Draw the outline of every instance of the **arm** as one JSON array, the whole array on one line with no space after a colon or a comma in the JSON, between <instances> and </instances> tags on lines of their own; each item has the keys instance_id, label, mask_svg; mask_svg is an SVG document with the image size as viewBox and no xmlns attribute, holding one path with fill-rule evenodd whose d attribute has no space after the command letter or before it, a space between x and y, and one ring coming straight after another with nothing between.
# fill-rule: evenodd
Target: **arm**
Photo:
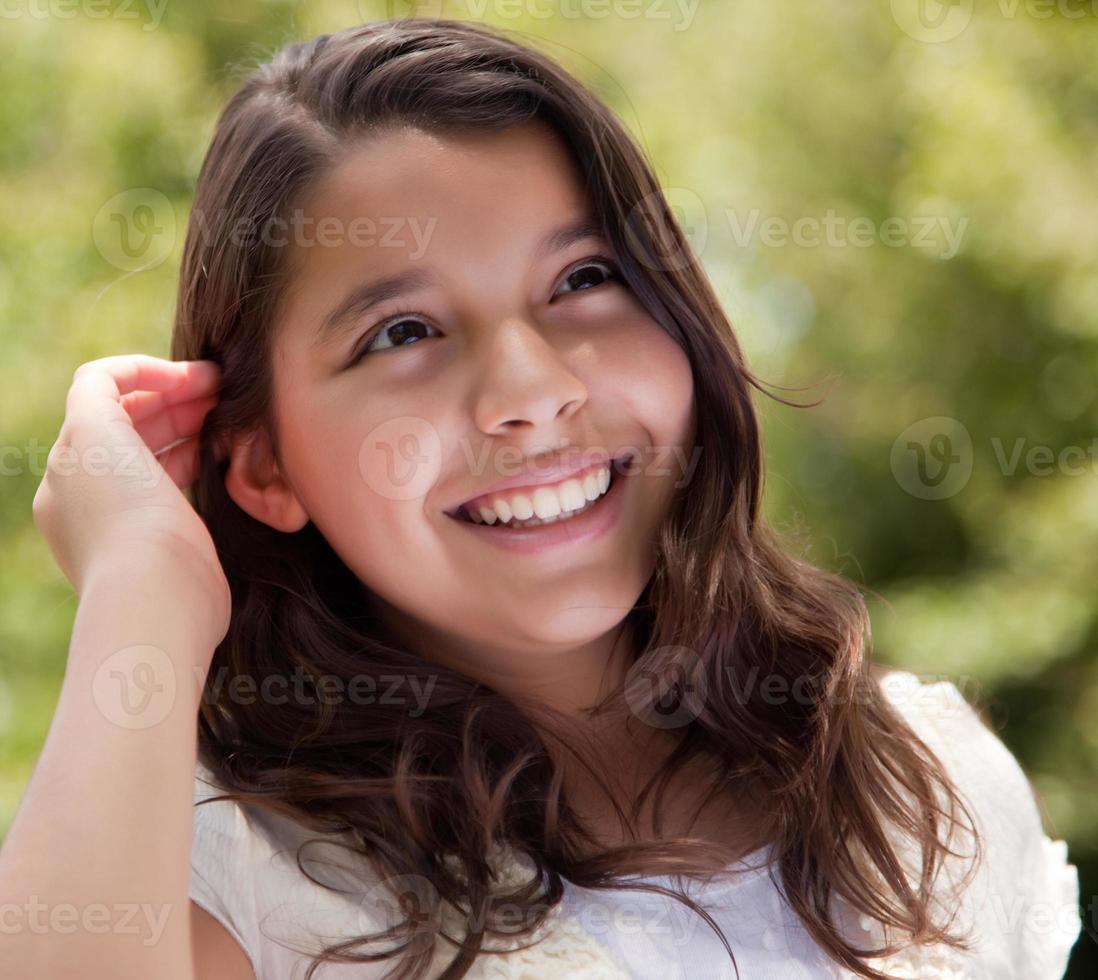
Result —
<instances>
[{"instance_id":1,"label":"arm","mask_svg":"<svg viewBox=\"0 0 1098 980\"><path fill-rule=\"evenodd\" d=\"M198 904L191 901L192 946L196 980L256 980L255 974L245 953L228 931L217 920Z\"/></svg>"},{"instance_id":2,"label":"arm","mask_svg":"<svg viewBox=\"0 0 1098 980\"><path fill-rule=\"evenodd\" d=\"M6 910L0 945L0 976L92 980L157 979L195 980L188 892L198 703L202 680L192 665L208 661L209 633L194 612L203 600L175 563L129 565L116 562L97 567L80 598L58 706L32 779L0 855L0 907ZM136 644L145 644L144 667L117 652ZM142 691L153 691L141 711Z\"/></svg>"},{"instance_id":3,"label":"arm","mask_svg":"<svg viewBox=\"0 0 1098 980\"><path fill-rule=\"evenodd\" d=\"M10 977L195 980L188 892L196 762L197 706L212 653L227 630L232 598L208 530L181 491L197 478L199 427L218 396L221 369L211 361L169 361L139 354L105 357L78 366L66 397L65 417L33 503L33 518L62 570L80 597L58 706L29 787L0 855L0 975Z\"/></svg>"}]
</instances>

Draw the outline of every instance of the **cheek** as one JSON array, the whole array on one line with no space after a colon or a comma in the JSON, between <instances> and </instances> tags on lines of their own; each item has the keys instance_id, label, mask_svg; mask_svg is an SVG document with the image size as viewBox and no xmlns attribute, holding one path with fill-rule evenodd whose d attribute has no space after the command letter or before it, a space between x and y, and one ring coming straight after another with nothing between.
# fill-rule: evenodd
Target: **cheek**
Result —
<instances>
[{"instance_id":1,"label":"cheek","mask_svg":"<svg viewBox=\"0 0 1098 980\"><path fill-rule=\"evenodd\" d=\"M378 398L370 404L343 403L337 406L286 404L282 429L284 459L295 489L310 518L344 561L358 572L362 564L395 567L395 554L409 555L430 544L425 538L424 506L440 472L442 439L437 424L421 415L407 413L397 404L382 412L377 411Z\"/></svg>"},{"instance_id":2,"label":"cheek","mask_svg":"<svg viewBox=\"0 0 1098 980\"><path fill-rule=\"evenodd\" d=\"M386 601L422 616L443 595L451 577L434 527L426 516L425 489L430 487L437 468L437 453L431 449L432 440L399 419L368 428L365 435L359 428L336 434L320 453L331 465L311 473L314 497L311 518L334 551L362 583Z\"/></svg>"},{"instance_id":3,"label":"cheek","mask_svg":"<svg viewBox=\"0 0 1098 980\"><path fill-rule=\"evenodd\" d=\"M606 385L605 396L621 406L626 418L643 426L653 447L675 447L683 445L691 436L693 427L694 383L689 358L676 342L653 320L646 318L641 322L632 324L600 358L602 383Z\"/></svg>"}]
</instances>

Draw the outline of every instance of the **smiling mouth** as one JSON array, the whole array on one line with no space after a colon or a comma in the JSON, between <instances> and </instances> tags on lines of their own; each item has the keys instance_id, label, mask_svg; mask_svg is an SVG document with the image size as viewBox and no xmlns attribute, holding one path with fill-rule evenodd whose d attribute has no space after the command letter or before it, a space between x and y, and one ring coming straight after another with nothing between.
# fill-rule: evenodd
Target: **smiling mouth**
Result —
<instances>
[{"instance_id":1,"label":"smiling mouth","mask_svg":"<svg viewBox=\"0 0 1098 980\"><path fill-rule=\"evenodd\" d=\"M582 480L565 480L550 487L536 487L530 492L502 492L487 504L474 509L464 504L448 515L460 521L477 525L492 525L498 528L525 529L556 523L567 523L588 512L605 498L621 475L619 468L631 462L633 454L629 451L613 459L602 469L587 473ZM565 484L574 484L564 490Z\"/></svg>"}]
</instances>

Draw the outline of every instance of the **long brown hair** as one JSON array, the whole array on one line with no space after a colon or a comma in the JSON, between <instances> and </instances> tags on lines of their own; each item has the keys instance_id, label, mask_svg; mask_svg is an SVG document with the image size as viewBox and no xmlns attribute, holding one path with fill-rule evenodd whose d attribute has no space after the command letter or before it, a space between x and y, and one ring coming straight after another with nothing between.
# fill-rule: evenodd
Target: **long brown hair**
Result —
<instances>
[{"instance_id":1,"label":"long brown hair","mask_svg":"<svg viewBox=\"0 0 1098 980\"><path fill-rule=\"evenodd\" d=\"M563 894L562 878L588 888L633 887L675 896L717 926L689 897L661 886L622 881L622 876L653 866L688 875L713 853L689 838L629 844L579 858L592 840L563 791L559 749L591 768L598 764L551 716L400 647L369 613L362 586L311 522L296 533L281 533L241 511L224 489L226 461L214 450L228 434L265 431L278 458L271 402L271 324L287 274L282 251L264 241L242 241L232 231L283 216L333 163L350 138L402 121L436 132L495 131L536 118L552 125L581 167L592 207L635 297L690 357L695 383L699 468L674 500L658 536L656 570L627 619L633 627L630 677L657 676L641 707L636 685L613 692L600 709L640 717L660 699L685 712L674 750L646 788L658 802L673 772L698 759L712 760L712 785L751 795L771 817L771 874L810 935L838 962L863 977L886 978L867 961L913 943L967 944L932 916L937 875L949 854L953 830L972 821L941 763L891 707L871 674L869 620L862 592L854 583L789 555L759 514L764 461L751 391L769 394L748 368L731 326L661 193L651 165L614 114L552 59L498 31L460 21L413 19L369 23L284 47L245 79L223 110L198 179L182 265L171 357L216 359L224 371L221 397L201 431L201 471L190 498L210 528L233 592L229 632L215 652L200 714L199 757L237 801L281 814L316 832L347 832L362 862L387 877L427 882L429 901L462 907L465 928L445 977L463 977L486 938L530 932ZM342 698L239 699L211 681L217 674L288 677L294 671L314 679L393 676L432 679L430 706L420 715L380 698L366 710ZM424 977L439 933L437 908L419 909L433 926L390 931L407 947L394 977ZM539 887L501 890L489 863L496 844L531 858ZM886 940L873 950L854 947L836 917L835 898L884 925ZM378 961L385 953L358 951L370 936L328 947L314 963ZM524 929L501 925L494 914L505 902L528 913ZM809 697L776 699L759 696L763 677Z\"/></svg>"}]
</instances>

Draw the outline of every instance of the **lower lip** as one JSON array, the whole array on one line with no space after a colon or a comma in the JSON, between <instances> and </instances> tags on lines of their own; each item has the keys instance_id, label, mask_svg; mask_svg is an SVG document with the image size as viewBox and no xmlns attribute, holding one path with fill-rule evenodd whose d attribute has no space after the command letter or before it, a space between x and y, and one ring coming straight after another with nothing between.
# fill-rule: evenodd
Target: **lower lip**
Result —
<instances>
[{"instance_id":1,"label":"lower lip","mask_svg":"<svg viewBox=\"0 0 1098 980\"><path fill-rule=\"evenodd\" d=\"M596 540L604 535L617 523L622 511L625 486L629 480L628 463L617 461L611 465L613 473L611 486L589 509L579 516L533 527L510 529L495 525L479 524L459 518L450 518L487 542L519 553L530 554Z\"/></svg>"}]
</instances>

